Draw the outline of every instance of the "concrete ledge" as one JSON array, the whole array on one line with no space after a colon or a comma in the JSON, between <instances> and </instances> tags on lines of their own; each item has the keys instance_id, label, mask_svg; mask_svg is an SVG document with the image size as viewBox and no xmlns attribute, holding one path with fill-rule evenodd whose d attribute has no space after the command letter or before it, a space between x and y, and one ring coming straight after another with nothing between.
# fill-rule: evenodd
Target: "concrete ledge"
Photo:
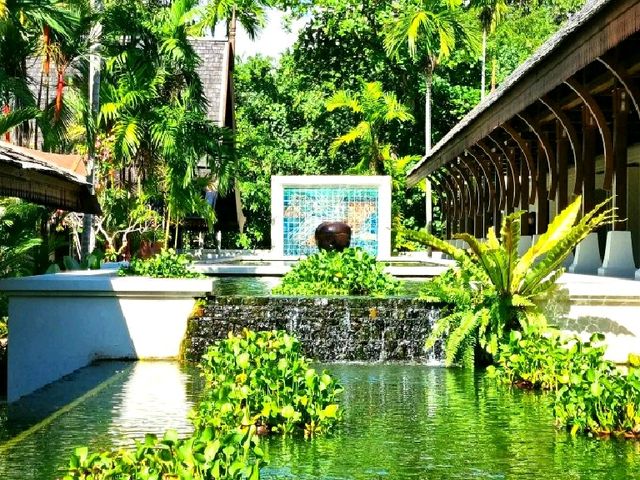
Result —
<instances>
[{"instance_id":1,"label":"concrete ledge","mask_svg":"<svg viewBox=\"0 0 640 480\"><path fill-rule=\"evenodd\" d=\"M116 271L102 270L48 275L2 280L0 287L9 297L8 401L13 401L98 359L178 358L187 320L195 304L195 297L205 296L211 289L211 279L155 279L140 277L118 277Z\"/></svg>"},{"instance_id":2,"label":"concrete ledge","mask_svg":"<svg viewBox=\"0 0 640 480\"><path fill-rule=\"evenodd\" d=\"M548 302L546 306L548 318L564 331L577 334L586 341L592 333L599 332L604 333L607 345L606 358L617 363L626 363L629 353L640 353L640 286L636 281L616 278L606 278L589 275L565 274L558 281L559 290Z\"/></svg>"}]
</instances>

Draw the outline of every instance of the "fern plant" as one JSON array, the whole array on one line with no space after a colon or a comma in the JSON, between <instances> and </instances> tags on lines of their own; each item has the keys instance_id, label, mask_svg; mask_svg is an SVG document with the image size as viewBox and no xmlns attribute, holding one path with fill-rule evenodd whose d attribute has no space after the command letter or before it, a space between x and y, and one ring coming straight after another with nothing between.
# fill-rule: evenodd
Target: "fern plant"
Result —
<instances>
[{"instance_id":1,"label":"fern plant","mask_svg":"<svg viewBox=\"0 0 640 480\"><path fill-rule=\"evenodd\" d=\"M504 218L498 239L493 228L489 229L486 242L482 242L468 233L454 235L468 244L469 249L460 249L425 232L407 232L406 236L425 245L436 248L452 256L458 263L458 270L428 284L424 295L448 302L455 301L453 311L439 321L427 341L427 348L431 348L439 338L446 337L445 348L447 365L468 358L476 340L491 357L497 354L499 343L504 340L510 331L545 327L547 321L535 301L552 288L563 271L562 263L576 245L595 229L614 220L614 209L609 207L609 200L598 205L590 212L579 219L581 197L576 200L554 218L546 233L519 258L518 251L522 212L516 212ZM456 301L455 294L466 301Z\"/></svg>"}]
</instances>

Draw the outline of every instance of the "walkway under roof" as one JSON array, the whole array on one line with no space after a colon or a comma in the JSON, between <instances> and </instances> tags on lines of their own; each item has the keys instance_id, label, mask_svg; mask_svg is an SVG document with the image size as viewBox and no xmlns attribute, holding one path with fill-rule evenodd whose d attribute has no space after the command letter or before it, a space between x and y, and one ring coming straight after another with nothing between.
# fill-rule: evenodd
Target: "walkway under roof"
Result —
<instances>
[{"instance_id":1,"label":"walkway under roof","mask_svg":"<svg viewBox=\"0 0 640 480\"><path fill-rule=\"evenodd\" d=\"M18 197L34 203L70 211L99 214L100 208L96 198L91 193L90 185L86 182L86 173L84 163L80 155L63 155L48 153L0 142L0 196Z\"/></svg>"},{"instance_id":2,"label":"walkway under roof","mask_svg":"<svg viewBox=\"0 0 640 480\"><path fill-rule=\"evenodd\" d=\"M470 112L408 173L408 184L413 185L428 177L439 194L447 223L447 236L464 231L483 237L488 226L499 224L501 215L519 209L531 211L529 222L523 222L523 233L533 234L545 232L551 218L566 205L573 195L582 194L584 210L592 208L600 199L613 195L621 220L613 228L633 231L635 241L640 241L640 199L637 195L640 179L640 4L637 0L591 0L530 58L511 74L497 90L488 96ZM526 232L527 223L534 225Z\"/></svg>"}]
</instances>

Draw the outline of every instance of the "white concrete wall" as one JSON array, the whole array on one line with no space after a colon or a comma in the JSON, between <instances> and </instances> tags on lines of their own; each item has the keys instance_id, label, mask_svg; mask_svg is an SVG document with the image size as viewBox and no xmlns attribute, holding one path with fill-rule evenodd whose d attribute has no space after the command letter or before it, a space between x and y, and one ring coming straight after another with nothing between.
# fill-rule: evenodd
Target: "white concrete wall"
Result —
<instances>
[{"instance_id":1,"label":"white concrete wall","mask_svg":"<svg viewBox=\"0 0 640 480\"><path fill-rule=\"evenodd\" d=\"M211 280L187 279L155 279L140 277L118 277L115 271L95 271L97 272L69 273L1 280L0 287L9 297L8 401L13 401L98 359L124 359L177 358L186 329L187 319L195 303L195 298L211 291Z\"/></svg>"},{"instance_id":2,"label":"white concrete wall","mask_svg":"<svg viewBox=\"0 0 640 480\"><path fill-rule=\"evenodd\" d=\"M564 274L558 282L563 289L551 302L566 303L565 305L554 305L560 312L548 314L552 321L557 321L562 329L570 333L577 333L586 341L594 331L604 333L607 346L605 357L617 363L627 363L629 353L640 354L640 292L640 287L636 281L613 278L607 278L588 275Z\"/></svg>"}]
</instances>

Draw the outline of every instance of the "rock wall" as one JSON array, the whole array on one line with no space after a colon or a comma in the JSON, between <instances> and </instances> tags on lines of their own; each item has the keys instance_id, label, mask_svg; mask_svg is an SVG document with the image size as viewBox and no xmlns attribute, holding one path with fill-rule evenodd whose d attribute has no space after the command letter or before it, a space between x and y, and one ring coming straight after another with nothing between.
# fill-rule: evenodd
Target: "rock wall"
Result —
<instances>
[{"instance_id":1,"label":"rock wall","mask_svg":"<svg viewBox=\"0 0 640 480\"><path fill-rule=\"evenodd\" d=\"M198 360L207 347L217 340L225 337L229 331L237 332L245 328L260 330L285 329L301 340L307 356L318 361L382 361L389 360L426 362L441 359L441 348L437 345L435 351L425 352L424 342L440 314L441 305L410 298L339 297L331 298L285 297L226 297L206 297L204 307L189 320L186 337L183 346L183 356L189 360Z\"/></svg>"}]
</instances>

